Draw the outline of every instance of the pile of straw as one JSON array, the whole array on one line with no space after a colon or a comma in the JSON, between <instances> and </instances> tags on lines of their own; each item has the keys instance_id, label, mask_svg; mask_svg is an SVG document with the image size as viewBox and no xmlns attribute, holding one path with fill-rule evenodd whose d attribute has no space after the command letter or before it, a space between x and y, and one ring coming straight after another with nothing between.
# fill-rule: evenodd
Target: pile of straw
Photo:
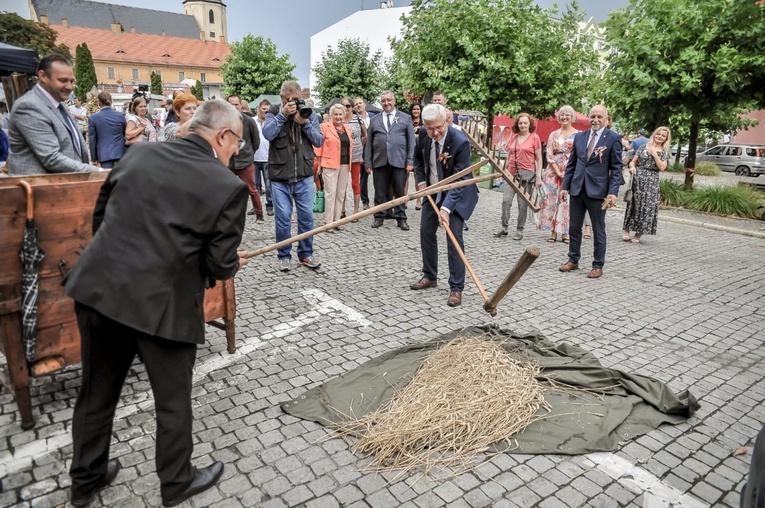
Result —
<instances>
[{"instance_id":1,"label":"pile of straw","mask_svg":"<svg viewBox=\"0 0 765 508\"><path fill-rule=\"evenodd\" d=\"M418 370L409 384L375 412L359 419L343 423L339 428L340 434L360 436L353 450L373 456L372 470L402 469L406 472L420 467L427 474L438 471L450 471L454 474L472 468L477 454L488 450L491 444L504 440L513 448L511 436L525 429L541 407L549 408L544 399L544 391L536 378L541 370L536 364L511 357L498 342L478 337L460 337L449 342L429 355Z\"/></svg>"}]
</instances>

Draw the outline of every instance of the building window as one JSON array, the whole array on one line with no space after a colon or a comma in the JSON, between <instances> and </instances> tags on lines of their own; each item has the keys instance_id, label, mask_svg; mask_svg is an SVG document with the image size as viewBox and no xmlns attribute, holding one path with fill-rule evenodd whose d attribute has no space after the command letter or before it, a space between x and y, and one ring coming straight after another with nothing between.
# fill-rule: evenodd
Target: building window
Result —
<instances>
[{"instance_id":1,"label":"building window","mask_svg":"<svg viewBox=\"0 0 765 508\"><path fill-rule=\"evenodd\" d=\"M215 22L215 18L214 13L212 9L210 9L209 12L209 23L214 24Z\"/></svg>"},{"instance_id":2,"label":"building window","mask_svg":"<svg viewBox=\"0 0 765 508\"><path fill-rule=\"evenodd\" d=\"M107 75L108 79L115 79L115 68L113 67L107 67Z\"/></svg>"},{"instance_id":3,"label":"building window","mask_svg":"<svg viewBox=\"0 0 765 508\"><path fill-rule=\"evenodd\" d=\"M139 70L134 68L133 70L132 68L132 79L135 81L139 80Z\"/></svg>"},{"instance_id":4,"label":"building window","mask_svg":"<svg viewBox=\"0 0 765 508\"><path fill-rule=\"evenodd\" d=\"M185 73L183 72L179 72L179 81L181 81L182 82L185 78Z\"/></svg>"},{"instance_id":5,"label":"building window","mask_svg":"<svg viewBox=\"0 0 765 508\"><path fill-rule=\"evenodd\" d=\"M204 72L200 74L200 81L202 82L206 82L206 72L205 74Z\"/></svg>"},{"instance_id":6,"label":"building window","mask_svg":"<svg viewBox=\"0 0 765 508\"><path fill-rule=\"evenodd\" d=\"M156 75L160 77L161 79L162 75L162 70L160 69L156 69L158 70L155 70Z\"/></svg>"},{"instance_id":7,"label":"building window","mask_svg":"<svg viewBox=\"0 0 765 508\"><path fill-rule=\"evenodd\" d=\"M215 39L215 32L210 32L210 39Z\"/></svg>"}]
</instances>

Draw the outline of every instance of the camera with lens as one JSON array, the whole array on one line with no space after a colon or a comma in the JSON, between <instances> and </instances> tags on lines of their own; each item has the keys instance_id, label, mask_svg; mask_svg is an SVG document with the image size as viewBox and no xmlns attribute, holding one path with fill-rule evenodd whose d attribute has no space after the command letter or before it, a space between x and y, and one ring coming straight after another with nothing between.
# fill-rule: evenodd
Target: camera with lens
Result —
<instances>
[{"instance_id":1,"label":"camera with lens","mask_svg":"<svg viewBox=\"0 0 765 508\"><path fill-rule=\"evenodd\" d=\"M142 98L147 99L147 94L149 91L149 85L138 85L138 89L134 89L133 93L132 100L134 100L139 97L144 97Z\"/></svg>"},{"instance_id":2,"label":"camera with lens","mask_svg":"<svg viewBox=\"0 0 765 508\"><path fill-rule=\"evenodd\" d=\"M298 114L303 118L308 119L311 115L313 111L311 107L307 106L305 101L300 98L294 98L293 101L297 108Z\"/></svg>"}]
</instances>

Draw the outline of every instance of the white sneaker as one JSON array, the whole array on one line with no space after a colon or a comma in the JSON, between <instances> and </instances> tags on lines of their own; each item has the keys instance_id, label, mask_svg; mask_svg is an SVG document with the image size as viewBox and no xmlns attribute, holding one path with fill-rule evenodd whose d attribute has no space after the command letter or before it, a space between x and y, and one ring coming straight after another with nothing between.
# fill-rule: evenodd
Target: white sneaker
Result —
<instances>
[{"instance_id":1,"label":"white sneaker","mask_svg":"<svg viewBox=\"0 0 765 508\"><path fill-rule=\"evenodd\" d=\"M300 263L305 266L312 269L317 269L321 264L314 256L310 256L300 260Z\"/></svg>"},{"instance_id":2,"label":"white sneaker","mask_svg":"<svg viewBox=\"0 0 765 508\"><path fill-rule=\"evenodd\" d=\"M279 271L286 272L290 271L290 258L278 258L277 261L277 268Z\"/></svg>"}]
</instances>

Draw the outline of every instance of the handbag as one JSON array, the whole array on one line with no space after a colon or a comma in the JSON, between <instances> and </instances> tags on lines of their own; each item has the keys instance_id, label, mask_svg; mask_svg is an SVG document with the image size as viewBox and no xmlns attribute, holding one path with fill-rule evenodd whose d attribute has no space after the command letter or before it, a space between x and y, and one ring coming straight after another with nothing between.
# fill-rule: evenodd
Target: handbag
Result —
<instances>
[{"instance_id":1,"label":"handbag","mask_svg":"<svg viewBox=\"0 0 765 508\"><path fill-rule=\"evenodd\" d=\"M136 143L141 142L145 140L148 140L149 136L145 127L144 130L139 133L131 138L126 138L125 146L130 146ZM135 121L140 122L136 117Z\"/></svg>"},{"instance_id":2,"label":"handbag","mask_svg":"<svg viewBox=\"0 0 765 508\"><path fill-rule=\"evenodd\" d=\"M636 182L633 174L629 174L629 185L624 195L624 201L628 203L632 201L634 197L634 190L633 190L636 186Z\"/></svg>"},{"instance_id":3,"label":"handbag","mask_svg":"<svg viewBox=\"0 0 765 508\"><path fill-rule=\"evenodd\" d=\"M313 213L323 213L325 210L325 194L323 190L315 190L313 209Z\"/></svg>"}]
</instances>

